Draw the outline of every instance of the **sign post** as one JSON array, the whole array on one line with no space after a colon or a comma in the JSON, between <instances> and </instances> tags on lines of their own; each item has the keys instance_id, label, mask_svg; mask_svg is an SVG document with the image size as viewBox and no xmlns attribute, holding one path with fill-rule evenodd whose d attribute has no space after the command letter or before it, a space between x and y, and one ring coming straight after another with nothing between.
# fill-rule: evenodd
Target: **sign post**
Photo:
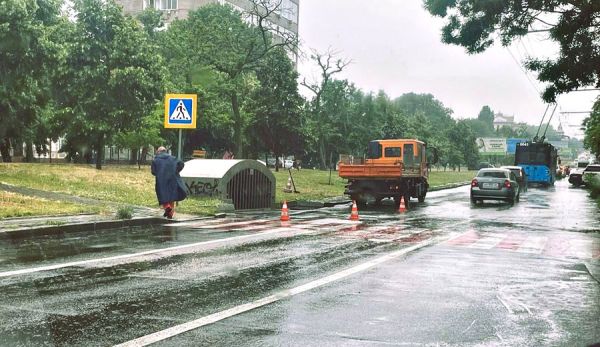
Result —
<instances>
[{"instance_id":1,"label":"sign post","mask_svg":"<svg viewBox=\"0 0 600 347\"><path fill-rule=\"evenodd\" d=\"M181 160L182 156L182 129L196 129L197 101L197 94L166 94L165 99L165 105L164 128L169 129L179 129L177 158Z\"/></svg>"}]
</instances>

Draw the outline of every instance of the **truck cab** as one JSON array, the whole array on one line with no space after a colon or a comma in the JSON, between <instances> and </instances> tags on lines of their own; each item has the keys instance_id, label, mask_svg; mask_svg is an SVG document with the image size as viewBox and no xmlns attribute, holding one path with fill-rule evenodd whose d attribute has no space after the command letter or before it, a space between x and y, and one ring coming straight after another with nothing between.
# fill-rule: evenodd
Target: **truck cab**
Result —
<instances>
[{"instance_id":1,"label":"truck cab","mask_svg":"<svg viewBox=\"0 0 600 347\"><path fill-rule=\"evenodd\" d=\"M394 139L392 140L377 140L369 142L365 164L369 165L398 165L402 167L402 174L407 175L427 175L426 165L425 146L423 142L417 140L401 139Z\"/></svg>"}]
</instances>

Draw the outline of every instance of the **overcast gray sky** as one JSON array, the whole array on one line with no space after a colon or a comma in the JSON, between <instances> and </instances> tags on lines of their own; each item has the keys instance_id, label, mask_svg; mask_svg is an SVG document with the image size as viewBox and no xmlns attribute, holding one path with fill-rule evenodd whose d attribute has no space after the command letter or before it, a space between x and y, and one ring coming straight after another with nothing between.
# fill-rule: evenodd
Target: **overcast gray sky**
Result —
<instances>
[{"instance_id":1,"label":"overcast gray sky","mask_svg":"<svg viewBox=\"0 0 600 347\"><path fill-rule=\"evenodd\" d=\"M442 19L432 17L423 7L422 0L300 0L300 37L305 51L312 49L323 52L330 48L339 52L339 57L354 61L338 78L347 78L363 90L376 92L382 89L393 99L407 92L430 93L454 111L454 118L475 118L483 105L489 105L493 111L515 116L516 122L539 123L546 107L537 93L544 88L529 71L529 80L522 67L522 61L527 55L540 56L552 55L554 48L538 34L516 42L508 49L497 45L478 55L468 55L461 47L442 44L440 38L440 30L443 24ZM559 111L588 111L599 92L577 92L559 98ZM553 123L556 127L560 118L568 135L575 135L576 126L586 115L565 115L559 117L558 110ZM299 62L299 72L310 80L318 77L314 64L307 59Z\"/></svg>"}]
</instances>

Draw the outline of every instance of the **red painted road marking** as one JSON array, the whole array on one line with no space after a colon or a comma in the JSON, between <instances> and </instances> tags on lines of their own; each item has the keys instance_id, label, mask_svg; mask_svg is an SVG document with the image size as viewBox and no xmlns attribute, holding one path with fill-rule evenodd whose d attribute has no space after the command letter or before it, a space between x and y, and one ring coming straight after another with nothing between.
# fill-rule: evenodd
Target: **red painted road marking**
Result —
<instances>
[{"instance_id":1,"label":"red painted road marking","mask_svg":"<svg viewBox=\"0 0 600 347\"><path fill-rule=\"evenodd\" d=\"M545 255L559 257L565 255L567 251L571 246L568 239L563 236L552 236L548 241L544 249L543 254Z\"/></svg>"},{"instance_id":2,"label":"red painted road marking","mask_svg":"<svg viewBox=\"0 0 600 347\"><path fill-rule=\"evenodd\" d=\"M517 250L525 240L526 238L524 235L520 234L508 234L497 246L496 244L496 248L504 249Z\"/></svg>"},{"instance_id":3,"label":"red painted road marking","mask_svg":"<svg viewBox=\"0 0 600 347\"><path fill-rule=\"evenodd\" d=\"M403 237L396 240L400 242L403 243L417 243L428 239L433 237L433 233L430 231L424 231L422 232L416 233L409 236Z\"/></svg>"},{"instance_id":4,"label":"red painted road marking","mask_svg":"<svg viewBox=\"0 0 600 347\"><path fill-rule=\"evenodd\" d=\"M469 231L455 238L448 241L447 244L452 245L467 245L476 242L480 237L479 233L473 230L469 230Z\"/></svg>"}]
</instances>

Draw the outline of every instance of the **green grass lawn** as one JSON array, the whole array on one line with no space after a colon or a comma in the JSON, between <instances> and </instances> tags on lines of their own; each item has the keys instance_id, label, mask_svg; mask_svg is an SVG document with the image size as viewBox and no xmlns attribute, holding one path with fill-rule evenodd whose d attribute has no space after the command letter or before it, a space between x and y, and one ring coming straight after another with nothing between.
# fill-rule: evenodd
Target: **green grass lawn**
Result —
<instances>
[{"instance_id":1,"label":"green grass lawn","mask_svg":"<svg viewBox=\"0 0 600 347\"><path fill-rule=\"evenodd\" d=\"M0 191L0 219L12 217L38 216L47 215L69 215L85 213L105 213L108 211L105 207L99 206L82 205L61 201L51 200L26 196L10 192Z\"/></svg>"},{"instance_id":2,"label":"green grass lawn","mask_svg":"<svg viewBox=\"0 0 600 347\"><path fill-rule=\"evenodd\" d=\"M107 202L107 206L127 204L158 208L154 188L154 178L150 173L149 165L140 170L135 166L119 166L107 165L100 171L89 165L25 163L0 163L0 181L12 185L90 198ZM300 193L284 193L283 189L286 185L289 175L287 170L273 172L276 178L276 202L300 200L316 200L321 201L326 198L343 196L345 181L339 177L336 171L331 172L327 171L305 169L299 171L293 170L292 173L296 188ZM106 211L107 207L87 206L60 201L49 204L47 200L20 196L10 196L11 205L7 194L0 208L0 218L21 215L40 215ZM181 213L204 215L215 213L220 203L218 199L190 197L179 204L177 211ZM451 183L468 181L474 176L474 172L432 171L430 178L430 186L437 186ZM14 205L22 205L17 210Z\"/></svg>"},{"instance_id":3,"label":"green grass lawn","mask_svg":"<svg viewBox=\"0 0 600 347\"><path fill-rule=\"evenodd\" d=\"M96 170L93 166L87 165L66 164L16 163L0 163L0 182L8 183L13 185L85 197L113 203L120 203L151 207L158 207L154 187L154 176L151 175L149 166L144 167L140 170L135 166L104 166L102 170ZM200 214L211 214L216 211L219 201L215 199L208 199L191 197L180 203L177 209L179 213Z\"/></svg>"}]
</instances>

